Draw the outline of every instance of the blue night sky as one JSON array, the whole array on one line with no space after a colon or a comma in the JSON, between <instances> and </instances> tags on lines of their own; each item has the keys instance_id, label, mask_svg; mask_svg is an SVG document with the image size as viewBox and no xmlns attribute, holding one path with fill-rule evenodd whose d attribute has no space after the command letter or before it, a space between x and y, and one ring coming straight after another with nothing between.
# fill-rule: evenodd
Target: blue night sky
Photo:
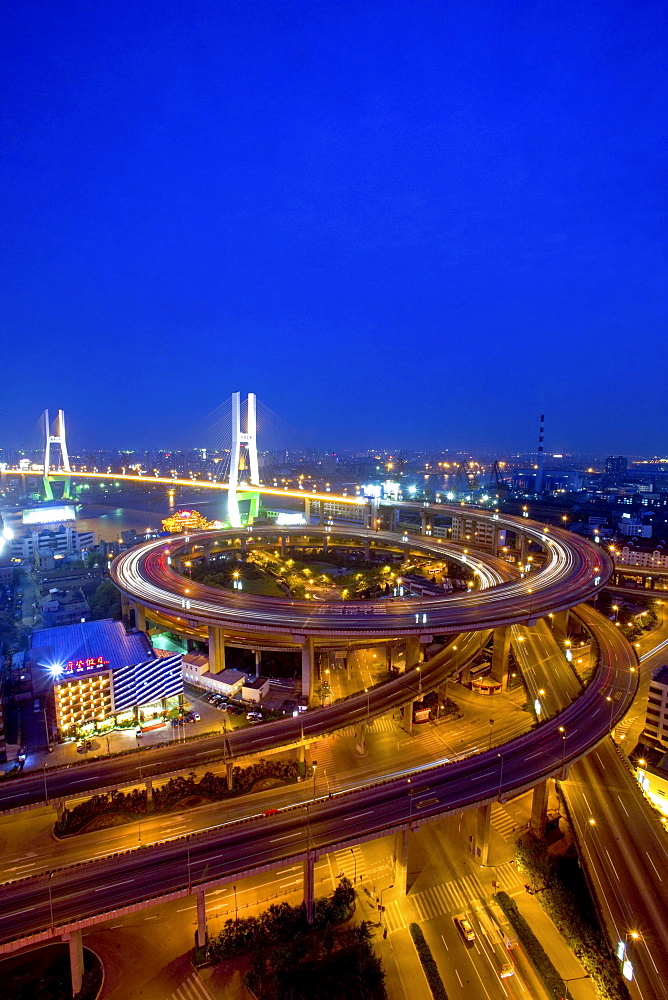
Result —
<instances>
[{"instance_id":1,"label":"blue night sky","mask_svg":"<svg viewBox=\"0 0 668 1000\"><path fill-rule=\"evenodd\" d=\"M90 446L171 445L236 389L250 390L290 424L306 426L323 446L532 449L540 412L547 414L546 449L649 454L668 451L665 216L666 18L662 2L511 2L392 2L100 0L96 3L8 0L3 9L0 60L2 103L2 231L0 444L28 443L42 408L64 406L77 444Z\"/></svg>"}]
</instances>

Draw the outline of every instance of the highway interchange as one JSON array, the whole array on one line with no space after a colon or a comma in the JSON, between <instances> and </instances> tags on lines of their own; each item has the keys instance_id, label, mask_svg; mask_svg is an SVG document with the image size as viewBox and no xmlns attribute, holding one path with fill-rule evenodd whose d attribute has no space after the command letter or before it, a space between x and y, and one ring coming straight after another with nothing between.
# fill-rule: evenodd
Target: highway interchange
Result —
<instances>
[{"instance_id":1,"label":"highway interchange","mask_svg":"<svg viewBox=\"0 0 668 1000\"><path fill-rule=\"evenodd\" d=\"M398 829L415 828L429 820L491 800L516 794L586 755L630 705L637 686L636 657L616 629L584 604L576 612L595 636L599 653L598 667L587 690L564 708L555 687L554 715L532 731L489 753L392 774L361 789L280 810L279 814L224 825L186 840L178 839L105 858L36 878L22 879L0 888L3 904L0 928L3 950L11 950L18 930L24 941L48 938L54 925L80 925L120 910L136 901L187 895L198 885L224 885L250 871L268 870L306 856L378 838ZM604 555L581 540L571 547L573 536L520 524L548 549L545 565L533 575L450 601L445 597L432 612L424 631L457 634L476 622L481 628L532 621L593 594L610 571ZM463 662L482 637L473 632L455 639L435 660L423 665L421 682L416 671L406 671L393 692L388 685L338 704L341 720L335 721L335 706L255 732L235 734L234 754L239 756L265 750L267 740L277 746L301 742L301 720L305 738L364 721L414 697L420 685L436 687ZM313 616L313 608L300 609L290 600L281 611L281 625L309 633L329 631L338 634L415 631L414 603L388 604L373 616L373 625L340 614L340 608ZM85 790L136 781L136 761L118 758L50 774L54 797L73 794L75 781ZM14 803L3 798L3 808L16 808L45 800L28 776L17 784ZM212 607L207 595L200 595L191 607L199 623L220 622L221 607ZM159 570L160 587L172 581L163 543L150 552ZM169 773L175 763L167 748L154 751L154 773ZM236 613L244 630L259 612L252 602L222 614ZM230 753L217 736L208 747L200 740L196 745L201 756ZM587 784L603 778L603 774L586 774ZM572 769L592 767L591 757ZM141 595L140 601L150 608L149 592ZM640 881L650 874L644 862ZM155 603L165 607L163 593ZM641 992L645 1000L656 994Z\"/></svg>"}]
</instances>

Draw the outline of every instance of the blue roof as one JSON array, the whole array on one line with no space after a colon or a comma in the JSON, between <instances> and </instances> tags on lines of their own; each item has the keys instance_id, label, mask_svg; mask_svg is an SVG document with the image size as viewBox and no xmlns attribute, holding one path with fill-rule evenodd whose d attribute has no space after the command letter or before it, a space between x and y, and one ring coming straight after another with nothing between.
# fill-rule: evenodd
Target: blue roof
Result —
<instances>
[{"instance_id":1,"label":"blue roof","mask_svg":"<svg viewBox=\"0 0 668 1000\"><path fill-rule=\"evenodd\" d=\"M122 622L109 619L85 622L38 630L33 633L31 648L43 654L46 648L53 650L53 656L48 665L101 657L109 661L109 667L113 670L143 662L153 658L154 654L146 637L141 631L127 634Z\"/></svg>"}]
</instances>

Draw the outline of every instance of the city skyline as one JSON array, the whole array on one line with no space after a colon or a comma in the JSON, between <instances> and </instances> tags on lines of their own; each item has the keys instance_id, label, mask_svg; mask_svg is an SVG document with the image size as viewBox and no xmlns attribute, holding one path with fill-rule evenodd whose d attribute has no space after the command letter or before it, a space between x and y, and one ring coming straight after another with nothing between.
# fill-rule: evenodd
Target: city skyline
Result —
<instances>
[{"instance_id":1,"label":"city skyline","mask_svg":"<svg viewBox=\"0 0 668 1000\"><path fill-rule=\"evenodd\" d=\"M547 5L509 14L492 2L455 7L360 4L352 8L272 4L153 8L140 4L125 12L75 3L59 15L15 6L6 13L3 46L5 151L0 170L4 193L3 368L9 373L0 402L1 437L16 445L45 405L67 409L72 429L100 447L170 443L234 389L250 385L272 409L329 447L484 447L509 451L531 449L540 412L547 415L546 446L565 451L654 454L668 451L662 379L665 354L665 258L661 233L663 153L657 142L666 80L661 5Z\"/></svg>"}]
</instances>

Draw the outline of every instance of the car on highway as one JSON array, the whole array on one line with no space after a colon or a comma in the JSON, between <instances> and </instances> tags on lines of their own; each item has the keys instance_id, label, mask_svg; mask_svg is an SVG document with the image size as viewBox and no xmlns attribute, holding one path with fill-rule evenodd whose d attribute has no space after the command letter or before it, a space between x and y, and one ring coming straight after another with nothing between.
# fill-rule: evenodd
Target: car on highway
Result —
<instances>
[{"instance_id":1,"label":"car on highway","mask_svg":"<svg viewBox=\"0 0 668 1000\"><path fill-rule=\"evenodd\" d=\"M269 816L273 815L278 814L279 810L275 808L271 808L266 810L261 814L264 816Z\"/></svg>"},{"instance_id":2,"label":"car on highway","mask_svg":"<svg viewBox=\"0 0 668 1000\"><path fill-rule=\"evenodd\" d=\"M476 936L475 932L466 914L464 913L459 913L453 918L455 924L467 943L475 941Z\"/></svg>"}]
</instances>

